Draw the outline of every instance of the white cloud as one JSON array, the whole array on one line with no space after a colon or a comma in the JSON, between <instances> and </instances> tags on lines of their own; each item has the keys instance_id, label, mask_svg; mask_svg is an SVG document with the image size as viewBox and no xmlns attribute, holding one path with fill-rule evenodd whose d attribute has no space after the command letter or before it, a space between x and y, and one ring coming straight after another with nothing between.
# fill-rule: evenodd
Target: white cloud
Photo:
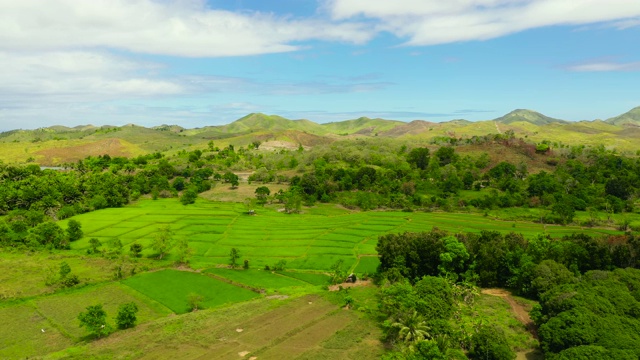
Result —
<instances>
[{"instance_id":1,"label":"white cloud","mask_svg":"<svg viewBox=\"0 0 640 360\"><path fill-rule=\"evenodd\" d=\"M298 48L291 43L308 40L322 40L364 43L375 34L359 23L349 22L330 22L317 19L298 20L261 13L239 13L209 9L204 0L170 0L164 1L142 0L0 0L0 49L18 51L94 48L98 47L120 49L141 53L196 57L238 56L292 51Z\"/></svg>"},{"instance_id":2,"label":"white cloud","mask_svg":"<svg viewBox=\"0 0 640 360\"><path fill-rule=\"evenodd\" d=\"M630 62L624 63L608 61L594 61L585 63L567 66L566 69L570 71L579 72L605 72L628 71L640 71L640 62Z\"/></svg>"},{"instance_id":3,"label":"white cloud","mask_svg":"<svg viewBox=\"0 0 640 360\"><path fill-rule=\"evenodd\" d=\"M472 40L486 40L533 28L558 25L574 25L627 20L640 16L640 1L634 0L445 0L328 0L326 5L334 19L339 20L368 18L377 20L377 30L389 31L397 36L409 38L405 45L421 46Z\"/></svg>"},{"instance_id":4,"label":"white cloud","mask_svg":"<svg viewBox=\"0 0 640 360\"><path fill-rule=\"evenodd\" d=\"M29 53L0 51L0 92L5 98L9 97L26 102L38 97L37 101L85 101L93 99L105 99L132 96L149 96L178 94L185 91L184 87L177 83L151 77L145 73L155 69L157 65L134 62L105 53L82 51L60 51Z\"/></svg>"}]
</instances>

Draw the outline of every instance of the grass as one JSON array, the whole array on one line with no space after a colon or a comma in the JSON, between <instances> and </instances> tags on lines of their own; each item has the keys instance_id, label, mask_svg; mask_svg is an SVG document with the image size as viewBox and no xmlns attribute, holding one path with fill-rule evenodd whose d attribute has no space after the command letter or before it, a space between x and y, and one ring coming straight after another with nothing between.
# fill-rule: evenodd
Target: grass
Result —
<instances>
[{"instance_id":1,"label":"grass","mask_svg":"<svg viewBox=\"0 0 640 360\"><path fill-rule=\"evenodd\" d=\"M60 350L73 345L73 341L51 326L48 320L43 316L33 307L28 304L22 304L15 306L0 308L0 354L0 358L7 359L13 359L44 355L48 353ZM41 331L45 328L45 332Z\"/></svg>"},{"instance_id":2,"label":"grass","mask_svg":"<svg viewBox=\"0 0 640 360\"><path fill-rule=\"evenodd\" d=\"M355 274L361 274L365 273L372 274L376 272L378 267L380 263L379 258L374 256L368 256L360 258L358 263L354 270Z\"/></svg>"},{"instance_id":3,"label":"grass","mask_svg":"<svg viewBox=\"0 0 640 360\"><path fill-rule=\"evenodd\" d=\"M279 274L286 276L306 282L312 285L328 285L330 282L330 278L328 275L315 273L295 272L288 271L284 272L279 272Z\"/></svg>"},{"instance_id":4,"label":"grass","mask_svg":"<svg viewBox=\"0 0 640 360\"><path fill-rule=\"evenodd\" d=\"M296 287L307 286L310 284L291 277L283 276L279 274L257 269L239 270L219 268L212 268L204 271L204 273L208 273L223 277L233 281L256 288L269 289L279 289L289 287Z\"/></svg>"},{"instance_id":5,"label":"grass","mask_svg":"<svg viewBox=\"0 0 640 360\"><path fill-rule=\"evenodd\" d=\"M103 304L111 324L113 324L119 305L130 302L135 302L140 310L137 314L138 323L142 323L165 316L171 313L168 308L118 283L111 283L106 285L93 286L65 292L50 296L43 297L33 300L33 304L42 315L49 319L52 324L65 334L75 339L88 335L86 329L80 328L77 319L78 314L85 310L88 305Z\"/></svg>"},{"instance_id":6,"label":"grass","mask_svg":"<svg viewBox=\"0 0 640 360\"><path fill-rule=\"evenodd\" d=\"M162 304L176 313L181 314L190 311L187 299L192 292L204 297L201 306L205 308L210 308L229 303L245 301L259 296L258 294L249 290L226 283L201 274L172 270L163 270L155 272L146 273L127 279L123 283Z\"/></svg>"},{"instance_id":7,"label":"grass","mask_svg":"<svg viewBox=\"0 0 640 360\"><path fill-rule=\"evenodd\" d=\"M304 358L313 351L320 351L324 359L332 358L353 359L377 358L384 350L377 340L379 330L374 322L362 322L357 312L340 310L337 306L321 297L310 295L298 298L283 300L263 298L249 303L240 303L217 309L212 309L159 319L147 325L143 331L135 330L111 334L108 341L95 342L67 349L49 356L53 358L80 359L93 358L172 358L231 359L240 358L237 353L245 351L251 353L244 358L256 356L260 359L276 358L281 359L290 359L302 354ZM355 338L348 338L349 350L335 349L337 331L343 337L345 329L353 329ZM325 357L332 354L339 356Z\"/></svg>"},{"instance_id":8,"label":"grass","mask_svg":"<svg viewBox=\"0 0 640 360\"><path fill-rule=\"evenodd\" d=\"M1 252L0 257L0 299L8 299L35 296L50 293L55 290L45 285L45 281L51 269L58 273L61 262L65 262L70 266L72 273L77 275L83 283L105 281L112 278L111 262L103 258L88 257L72 252L47 253L43 252L36 253L30 252Z\"/></svg>"},{"instance_id":9,"label":"grass","mask_svg":"<svg viewBox=\"0 0 640 360\"><path fill-rule=\"evenodd\" d=\"M479 323L492 324L497 326L504 331L511 348L516 351L529 350L537 347L537 342L527 331L524 325L516 319L509 304L502 298L496 296L481 294L472 307L463 307L461 314L461 321L455 325L465 328L467 332L472 332L474 325Z\"/></svg>"}]
</instances>

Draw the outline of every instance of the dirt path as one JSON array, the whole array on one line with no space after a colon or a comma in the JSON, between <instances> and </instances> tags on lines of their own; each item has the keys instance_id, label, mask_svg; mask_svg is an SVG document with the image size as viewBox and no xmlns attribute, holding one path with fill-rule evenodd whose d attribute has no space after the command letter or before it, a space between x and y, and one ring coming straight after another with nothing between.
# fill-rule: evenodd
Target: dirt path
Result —
<instances>
[{"instance_id":1,"label":"dirt path","mask_svg":"<svg viewBox=\"0 0 640 360\"><path fill-rule=\"evenodd\" d=\"M519 303L512 297L511 293L503 289L483 289L481 293L494 296L500 297L504 299L511 306L512 310L516 317L537 340L538 338L537 332L533 322L530 317L528 312L523 305Z\"/></svg>"},{"instance_id":2,"label":"dirt path","mask_svg":"<svg viewBox=\"0 0 640 360\"><path fill-rule=\"evenodd\" d=\"M528 332L536 339L538 339L537 331L533 322L530 317L528 312L523 305L519 303L512 297L511 293L503 289L484 289L480 292L483 294L500 297L507 301L518 321L525 325ZM516 360L537 360L544 359L544 357L538 349L529 349L531 350L521 351L516 354L517 355Z\"/></svg>"}]
</instances>

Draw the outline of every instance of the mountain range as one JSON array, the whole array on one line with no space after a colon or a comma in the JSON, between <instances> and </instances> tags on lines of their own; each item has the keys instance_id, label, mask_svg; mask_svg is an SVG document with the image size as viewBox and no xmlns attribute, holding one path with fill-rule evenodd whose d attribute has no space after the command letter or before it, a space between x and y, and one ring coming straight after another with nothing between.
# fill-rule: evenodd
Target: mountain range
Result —
<instances>
[{"instance_id":1,"label":"mountain range","mask_svg":"<svg viewBox=\"0 0 640 360\"><path fill-rule=\"evenodd\" d=\"M18 162L35 161L44 165L53 165L75 160L91 155L107 154L118 156L133 156L158 151L170 153L194 147L201 147L212 141L217 145L232 144L242 146L258 141L265 143L266 148L296 148L301 145L308 147L334 142L343 139L366 138L390 138L421 143L428 143L439 137L452 137L461 138L511 132L516 136L532 142L549 141L559 144L596 146L601 145L629 153L640 151L640 106L608 120L570 121L553 118L531 110L517 109L501 117L491 120L473 122L461 119L438 123L421 120L408 122L362 117L356 119L320 124L304 119L292 120L276 115L267 115L260 113L249 114L229 124L189 129L176 125L161 125L150 128L129 124L122 126L101 126L85 125L73 127L54 126L32 130L14 130L0 133L0 161Z\"/></svg>"}]
</instances>

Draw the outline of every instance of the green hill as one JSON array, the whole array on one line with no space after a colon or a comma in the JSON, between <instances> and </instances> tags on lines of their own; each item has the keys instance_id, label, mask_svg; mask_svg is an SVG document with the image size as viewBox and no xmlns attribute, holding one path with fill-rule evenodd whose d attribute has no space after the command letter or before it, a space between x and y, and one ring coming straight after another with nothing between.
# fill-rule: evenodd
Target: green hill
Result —
<instances>
[{"instance_id":1,"label":"green hill","mask_svg":"<svg viewBox=\"0 0 640 360\"><path fill-rule=\"evenodd\" d=\"M229 124L215 128L224 133L241 133L263 131L276 131L295 130L317 134L325 132L320 125L308 120L291 120L275 115L268 115L260 113L252 113Z\"/></svg>"},{"instance_id":2,"label":"green hill","mask_svg":"<svg viewBox=\"0 0 640 360\"><path fill-rule=\"evenodd\" d=\"M528 122L539 126L554 123L569 123L568 121L552 118L531 110L521 109L517 109L501 117L492 120L498 122L505 124L510 124L516 122Z\"/></svg>"},{"instance_id":3,"label":"green hill","mask_svg":"<svg viewBox=\"0 0 640 360\"><path fill-rule=\"evenodd\" d=\"M374 119L366 117L361 117L357 119L327 123L321 125L327 132L335 134L352 134L373 135L379 132L385 132L406 124L402 121L388 120L378 118Z\"/></svg>"},{"instance_id":4,"label":"green hill","mask_svg":"<svg viewBox=\"0 0 640 360\"><path fill-rule=\"evenodd\" d=\"M619 126L640 126L640 106L639 106L623 114L606 120L605 122L611 124Z\"/></svg>"}]
</instances>

